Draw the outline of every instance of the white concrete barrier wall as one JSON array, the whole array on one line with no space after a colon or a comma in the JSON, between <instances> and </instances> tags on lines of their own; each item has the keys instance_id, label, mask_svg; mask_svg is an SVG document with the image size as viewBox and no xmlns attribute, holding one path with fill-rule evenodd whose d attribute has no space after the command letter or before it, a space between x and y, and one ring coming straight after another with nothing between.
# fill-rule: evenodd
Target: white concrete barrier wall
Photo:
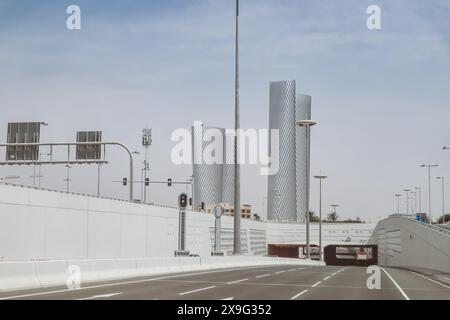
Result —
<instances>
[{"instance_id":1,"label":"white concrete barrier wall","mask_svg":"<svg viewBox=\"0 0 450 320\"><path fill-rule=\"evenodd\" d=\"M178 209L138 204L123 201L23 187L0 184L0 261L28 260L101 259L113 259L163 257L171 257L177 248L178 228ZM303 224L261 222L242 219L242 248L249 248L244 254L251 255L267 255L267 243L305 243L305 228ZM212 229L214 225L214 217L210 214L187 211L187 250L203 257L209 257L212 247ZM373 232L375 224L323 224L323 243L367 243ZM223 238L222 247L229 252L233 249L230 236L233 228L233 217L222 217ZM311 244L318 244L318 232L316 224L311 224Z\"/></svg>"},{"instance_id":2,"label":"white concrete barrier wall","mask_svg":"<svg viewBox=\"0 0 450 320\"><path fill-rule=\"evenodd\" d=\"M71 266L77 266L80 271L80 285L84 286L92 282L122 279L163 274L205 270L210 269L233 268L249 266L288 265L303 265L318 266L324 263L295 259L264 257L211 257L207 258L193 257L166 257L164 258L130 259L70 260L46 261L0 262L0 291L18 290L42 287L62 286L66 287L68 278L72 274L68 271Z\"/></svg>"},{"instance_id":3,"label":"white concrete barrier wall","mask_svg":"<svg viewBox=\"0 0 450 320\"><path fill-rule=\"evenodd\" d=\"M26 262L0 262L0 291L5 291L17 289L17 290L31 288L41 286L36 276L35 269L35 264L31 261Z\"/></svg>"}]
</instances>

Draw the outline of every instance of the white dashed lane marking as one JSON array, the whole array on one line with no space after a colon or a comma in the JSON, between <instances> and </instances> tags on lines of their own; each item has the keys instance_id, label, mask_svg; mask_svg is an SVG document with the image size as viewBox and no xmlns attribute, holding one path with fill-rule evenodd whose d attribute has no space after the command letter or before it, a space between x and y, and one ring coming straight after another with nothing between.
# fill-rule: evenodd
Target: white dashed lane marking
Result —
<instances>
[{"instance_id":1,"label":"white dashed lane marking","mask_svg":"<svg viewBox=\"0 0 450 320\"><path fill-rule=\"evenodd\" d=\"M242 279L230 282L227 283L228 285L237 283L249 280L248 278L244 278L246 279Z\"/></svg>"},{"instance_id":2,"label":"white dashed lane marking","mask_svg":"<svg viewBox=\"0 0 450 320\"><path fill-rule=\"evenodd\" d=\"M211 289L216 287L214 286L209 286L211 287L202 288L194 290L181 293L178 294L181 295L186 295L188 294L197 292L206 290Z\"/></svg>"},{"instance_id":3,"label":"white dashed lane marking","mask_svg":"<svg viewBox=\"0 0 450 320\"><path fill-rule=\"evenodd\" d=\"M304 290L298 294L292 297L291 300L295 300L296 299L308 291L308 289L306 289Z\"/></svg>"}]
</instances>

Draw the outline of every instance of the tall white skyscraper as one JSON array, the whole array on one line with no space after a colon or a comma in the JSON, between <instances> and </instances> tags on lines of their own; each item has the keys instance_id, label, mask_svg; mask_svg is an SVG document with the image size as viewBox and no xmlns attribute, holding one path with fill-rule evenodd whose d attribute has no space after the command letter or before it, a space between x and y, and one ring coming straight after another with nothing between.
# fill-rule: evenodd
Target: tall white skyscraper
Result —
<instances>
[{"instance_id":1,"label":"tall white skyscraper","mask_svg":"<svg viewBox=\"0 0 450 320\"><path fill-rule=\"evenodd\" d=\"M311 119L311 97L307 95L296 94L296 84L295 80L285 80L287 81L270 82L269 129L279 129L279 170L277 174L268 177L268 208L267 219L279 221L303 221L306 213L306 185L307 185L305 156L306 148L306 132L304 128L300 128L296 126L296 121Z\"/></svg>"},{"instance_id":2,"label":"tall white skyscraper","mask_svg":"<svg viewBox=\"0 0 450 320\"><path fill-rule=\"evenodd\" d=\"M269 130L279 129L279 170L277 174L268 176L268 220L287 221L297 221L296 208L296 150L295 146L296 136L295 113L296 93L296 83L293 79L288 81L270 82ZM271 145L272 141L268 140Z\"/></svg>"}]
</instances>

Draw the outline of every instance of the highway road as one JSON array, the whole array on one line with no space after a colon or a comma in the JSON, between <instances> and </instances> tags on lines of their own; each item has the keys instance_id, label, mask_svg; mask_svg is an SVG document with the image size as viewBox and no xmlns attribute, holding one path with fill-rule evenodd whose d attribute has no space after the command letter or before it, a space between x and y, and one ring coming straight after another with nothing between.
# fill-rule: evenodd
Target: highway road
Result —
<instances>
[{"instance_id":1,"label":"highway road","mask_svg":"<svg viewBox=\"0 0 450 320\"><path fill-rule=\"evenodd\" d=\"M381 289L368 289L366 283L369 276L364 267L344 267L330 266L316 267L284 266L246 267L162 275L98 283L90 283L77 290L70 290L60 287L0 293L0 299L55 299L68 300L127 299L166 300L178 299L187 300L286 300L331 299L345 300L374 299L401 300L432 299L450 299L450 286L436 281L431 278L409 271L390 268L384 268L381 272Z\"/></svg>"}]
</instances>

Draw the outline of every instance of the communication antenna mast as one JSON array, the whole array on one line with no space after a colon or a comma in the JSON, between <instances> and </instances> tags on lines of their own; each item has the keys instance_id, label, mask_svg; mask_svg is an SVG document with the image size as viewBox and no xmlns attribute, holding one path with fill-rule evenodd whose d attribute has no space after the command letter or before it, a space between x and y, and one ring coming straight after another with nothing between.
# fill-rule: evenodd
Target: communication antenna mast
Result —
<instances>
[{"instance_id":1,"label":"communication antenna mast","mask_svg":"<svg viewBox=\"0 0 450 320\"><path fill-rule=\"evenodd\" d=\"M142 142L143 147L144 146L145 150L144 171L144 203L147 203L149 198L148 192L149 182L149 151L152 141L152 132L151 128L148 128L148 127L143 129Z\"/></svg>"}]
</instances>

